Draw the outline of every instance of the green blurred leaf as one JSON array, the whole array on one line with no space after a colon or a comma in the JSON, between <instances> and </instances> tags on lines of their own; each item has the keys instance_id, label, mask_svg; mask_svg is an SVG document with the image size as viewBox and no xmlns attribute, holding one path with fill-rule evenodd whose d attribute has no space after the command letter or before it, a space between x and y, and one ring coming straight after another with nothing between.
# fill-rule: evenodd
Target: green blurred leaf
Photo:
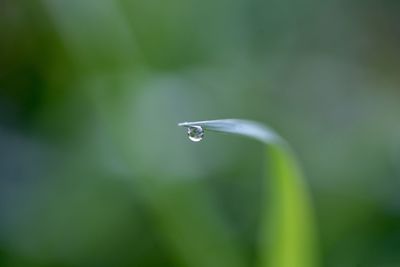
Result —
<instances>
[{"instance_id":1,"label":"green blurred leaf","mask_svg":"<svg viewBox=\"0 0 400 267\"><path fill-rule=\"evenodd\" d=\"M267 145L267 169L265 182L268 186L268 193L265 198L262 214L260 251L260 267L311 267L317 265L316 236L312 207L305 181L300 170L295 157L286 141L269 128L255 122L243 120L228 119L226 120L220 120L180 123L179 126L189 127L201 127L206 130L229 133L246 136L259 140Z\"/></svg>"}]
</instances>

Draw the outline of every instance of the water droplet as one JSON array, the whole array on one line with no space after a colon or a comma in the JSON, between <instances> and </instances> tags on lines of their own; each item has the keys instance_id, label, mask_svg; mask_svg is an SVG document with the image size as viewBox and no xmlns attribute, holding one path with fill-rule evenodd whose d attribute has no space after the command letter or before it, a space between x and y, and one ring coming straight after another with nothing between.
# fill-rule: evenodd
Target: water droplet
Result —
<instances>
[{"instance_id":1,"label":"water droplet","mask_svg":"<svg viewBox=\"0 0 400 267\"><path fill-rule=\"evenodd\" d=\"M187 133L190 140L194 142L198 142L202 140L204 137L204 131L202 127L200 126L191 126L189 127L188 128Z\"/></svg>"}]
</instances>

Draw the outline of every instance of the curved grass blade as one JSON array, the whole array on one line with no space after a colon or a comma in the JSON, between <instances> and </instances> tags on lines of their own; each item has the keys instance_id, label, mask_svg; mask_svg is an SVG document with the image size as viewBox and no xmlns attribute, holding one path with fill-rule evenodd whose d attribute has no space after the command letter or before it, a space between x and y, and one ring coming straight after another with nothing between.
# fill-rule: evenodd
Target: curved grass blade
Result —
<instances>
[{"instance_id":1,"label":"curved grass blade","mask_svg":"<svg viewBox=\"0 0 400 267\"><path fill-rule=\"evenodd\" d=\"M246 136L260 141L267 145L266 150L267 155L266 170L266 177L265 182L269 193L265 194L260 232L259 261L259 267L317 267L316 235L314 217L308 190L296 159L287 142L272 130L261 124L247 120L227 119L225 120L217 120L179 123L178 126L189 127L199 126L206 130L229 133Z\"/></svg>"}]
</instances>

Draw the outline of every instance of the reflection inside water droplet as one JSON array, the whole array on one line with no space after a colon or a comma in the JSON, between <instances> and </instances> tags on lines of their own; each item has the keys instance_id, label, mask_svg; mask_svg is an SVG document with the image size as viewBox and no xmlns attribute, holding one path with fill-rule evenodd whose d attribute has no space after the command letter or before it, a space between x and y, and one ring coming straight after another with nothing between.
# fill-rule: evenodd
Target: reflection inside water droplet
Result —
<instances>
[{"instance_id":1,"label":"reflection inside water droplet","mask_svg":"<svg viewBox=\"0 0 400 267\"><path fill-rule=\"evenodd\" d=\"M202 140L204 137L204 131L202 127L200 126L191 126L189 127L188 128L187 133L190 140L194 142L198 142Z\"/></svg>"}]
</instances>

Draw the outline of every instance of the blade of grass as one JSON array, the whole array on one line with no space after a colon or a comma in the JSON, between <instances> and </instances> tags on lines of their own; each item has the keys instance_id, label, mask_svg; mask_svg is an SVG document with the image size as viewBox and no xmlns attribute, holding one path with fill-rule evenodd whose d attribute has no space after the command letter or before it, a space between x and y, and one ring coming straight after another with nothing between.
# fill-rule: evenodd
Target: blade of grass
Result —
<instances>
[{"instance_id":1,"label":"blade of grass","mask_svg":"<svg viewBox=\"0 0 400 267\"><path fill-rule=\"evenodd\" d=\"M188 127L199 126L206 130L242 135L258 140L266 144L266 151L267 157L265 182L269 193L265 194L260 232L259 261L259 267L312 267L317 266L316 235L314 217L308 190L294 154L286 141L272 130L261 124L247 120L228 119L220 120L178 123L179 126Z\"/></svg>"}]
</instances>

